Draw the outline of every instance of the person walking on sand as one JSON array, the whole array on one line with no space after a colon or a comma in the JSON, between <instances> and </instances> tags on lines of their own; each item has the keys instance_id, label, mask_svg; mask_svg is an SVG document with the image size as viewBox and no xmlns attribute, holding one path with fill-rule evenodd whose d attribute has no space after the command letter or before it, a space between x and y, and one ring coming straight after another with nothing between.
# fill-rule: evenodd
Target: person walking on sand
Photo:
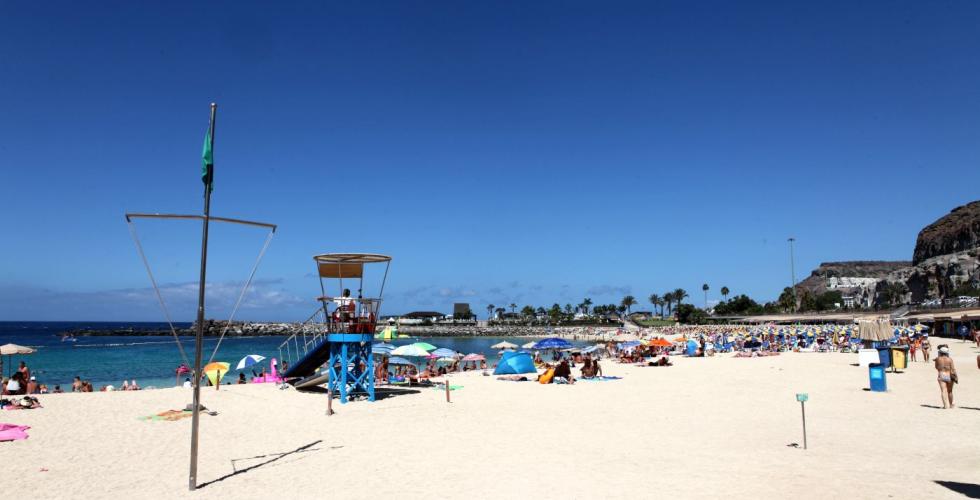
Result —
<instances>
[{"instance_id":1,"label":"person walking on sand","mask_svg":"<svg viewBox=\"0 0 980 500\"><path fill-rule=\"evenodd\" d=\"M930 352L931 346L928 335L922 335L920 346L923 356L925 362L930 362Z\"/></svg>"},{"instance_id":2,"label":"person walking on sand","mask_svg":"<svg viewBox=\"0 0 980 500\"><path fill-rule=\"evenodd\" d=\"M955 407L953 399L953 386L956 382L958 378L953 360L949 357L949 348L945 344L939 347L938 355L934 362L938 375L938 382L940 387L942 403L944 409L953 408Z\"/></svg>"}]
</instances>

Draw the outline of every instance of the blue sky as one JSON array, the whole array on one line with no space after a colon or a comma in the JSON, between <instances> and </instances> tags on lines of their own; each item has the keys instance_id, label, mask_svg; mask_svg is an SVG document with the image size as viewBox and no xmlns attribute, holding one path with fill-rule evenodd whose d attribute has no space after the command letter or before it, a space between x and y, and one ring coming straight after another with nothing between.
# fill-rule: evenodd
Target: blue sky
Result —
<instances>
[{"instance_id":1,"label":"blue sky","mask_svg":"<svg viewBox=\"0 0 980 500\"><path fill-rule=\"evenodd\" d=\"M301 320L313 310L318 289L310 256L328 251L371 251L394 255L384 312L451 309L453 301L469 301L478 313L488 304L608 303L683 286L699 304L701 283L710 283L714 300L721 285L761 300L773 299L789 281L787 236L797 237L797 274L801 279L823 260L910 259L917 231L956 206L977 198L980 152L979 4L975 2L755 2L424 2L277 3L228 2L4 3L0 8L0 223L0 320L158 320L162 318L122 217L126 211L194 213L201 211L200 155L210 101L218 102L214 214L275 222L280 226L240 318ZM137 227L176 318L193 318L199 230L196 224L141 222ZM216 228L212 242L210 316L224 317L265 236L259 230Z\"/></svg>"}]
</instances>

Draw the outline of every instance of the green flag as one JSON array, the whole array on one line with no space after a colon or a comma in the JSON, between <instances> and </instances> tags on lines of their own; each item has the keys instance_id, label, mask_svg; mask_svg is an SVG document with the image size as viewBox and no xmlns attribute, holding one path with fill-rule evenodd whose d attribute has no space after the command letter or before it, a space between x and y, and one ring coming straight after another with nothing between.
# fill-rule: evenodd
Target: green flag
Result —
<instances>
[{"instance_id":1,"label":"green flag","mask_svg":"<svg viewBox=\"0 0 980 500\"><path fill-rule=\"evenodd\" d=\"M202 180L209 190L213 190L214 167L213 154L213 143L209 126L209 128L205 138L202 155Z\"/></svg>"}]
</instances>

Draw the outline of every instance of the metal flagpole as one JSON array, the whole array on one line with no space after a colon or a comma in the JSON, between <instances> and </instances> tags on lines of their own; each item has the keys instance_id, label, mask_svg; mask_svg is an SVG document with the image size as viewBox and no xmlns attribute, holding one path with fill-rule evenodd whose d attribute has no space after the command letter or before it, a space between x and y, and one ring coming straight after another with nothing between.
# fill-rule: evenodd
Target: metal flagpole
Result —
<instances>
[{"instance_id":1,"label":"metal flagpole","mask_svg":"<svg viewBox=\"0 0 980 500\"><path fill-rule=\"evenodd\" d=\"M207 252L211 191L213 180L213 160L207 175L207 181L205 185L205 194L200 272L199 295L199 302L197 312L197 327L195 343L195 355L193 377L193 398L189 482L189 490L194 491L197 485L198 440L199 428L201 370L203 334L205 291ZM211 109L209 129L209 137L211 154L213 155L213 150L216 110L216 104L211 102Z\"/></svg>"}]
</instances>

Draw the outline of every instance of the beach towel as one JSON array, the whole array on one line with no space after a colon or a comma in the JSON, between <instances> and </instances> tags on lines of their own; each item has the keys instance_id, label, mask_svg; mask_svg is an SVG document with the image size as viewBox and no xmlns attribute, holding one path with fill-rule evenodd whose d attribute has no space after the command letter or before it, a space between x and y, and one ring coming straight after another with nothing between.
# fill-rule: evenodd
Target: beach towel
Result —
<instances>
[{"instance_id":1,"label":"beach towel","mask_svg":"<svg viewBox=\"0 0 980 500\"><path fill-rule=\"evenodd\" d=\"M601 377L585 378L576 379L580 381L593 382L602 382L622 379L622 377L614 376L599 376Z\"/></svg>"},{"instance_id":2,"label":"beach towel","mask_svg":"<svg viewBox=\"0 0 980 500\"><path fill-rule=\"evenodd\" d=\"M168 410L154 415L151 415L143 417L139 417L139 420L150 421L148 420L157 421L175 421L190 417L192 416L192 411L184 410Z\"/></svg>"},{"instance_id":3,"label":"beach towel","mask_svg":"<svg viewBox=\"0 0 980 500\"><path fill-rule=\"evenodd\" d=\"M442 384L438 385L433 387L434 390L445 391L445 384ZM453 391L460 389L464 388L463 387L462 385L450 385L450 390Z\"/></svg>"},{"instance_id":4,"label":"beach towel","mask_svg":"<svg viewBox=\"0 0 980 500\"><path fill-rule=\"evenodd\" d=\"M13 424L0 423L0 442L28 439L28 435L25 431L31 428L28 426L21 426Z\"/></svg>"}]
</instances>

